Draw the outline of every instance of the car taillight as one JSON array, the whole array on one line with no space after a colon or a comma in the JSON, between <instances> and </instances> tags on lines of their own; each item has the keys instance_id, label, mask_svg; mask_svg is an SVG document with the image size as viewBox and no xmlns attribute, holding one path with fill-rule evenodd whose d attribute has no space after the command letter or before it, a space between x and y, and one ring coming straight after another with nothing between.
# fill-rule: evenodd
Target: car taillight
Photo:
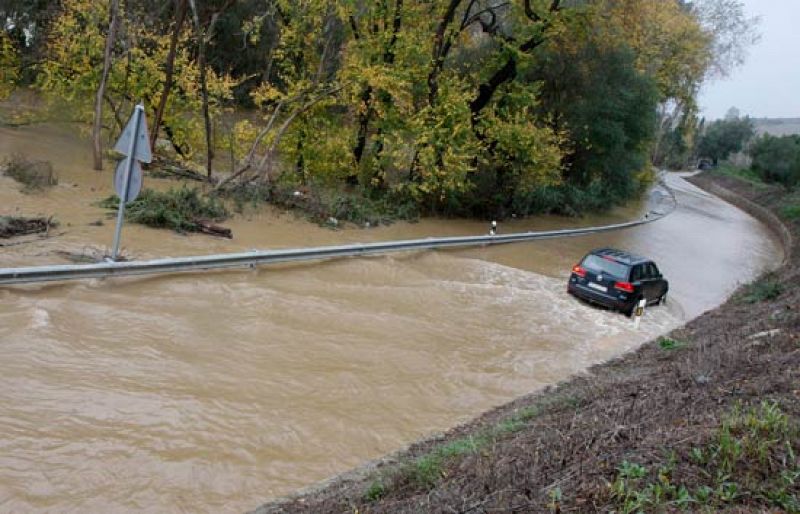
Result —
<instances>
[{"instance_id":1,"label":"car taillight","mask_svg":"<svg viewBox=\"0 0 800 514\"><path fill-rule=\"evenodd\" d=\"M586 274L586 270L579 265L576 264L572 269L572 272L576 274L582 278L585 278Z\"/></svg>"},{"instance_id":2,"label":"car taillight","mask_svg":"<svg viewBox=\"0 0 800 514\"><path fill-rule=\"evenodd\" d=\"M613 285L615 289L629 293L633 293L634 291L634 285L628 282L617 282Z\"/></svg>"}]
</instances>

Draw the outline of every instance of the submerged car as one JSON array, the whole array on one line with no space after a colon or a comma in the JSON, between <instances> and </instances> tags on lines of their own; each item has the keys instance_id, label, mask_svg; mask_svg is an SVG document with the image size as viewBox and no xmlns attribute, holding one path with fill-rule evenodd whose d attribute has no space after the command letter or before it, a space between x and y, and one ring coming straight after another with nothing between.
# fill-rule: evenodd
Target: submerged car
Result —
<instances>
[{"instance_id":1,"label":"submerged car","mask_svg":"<svg viewBox=\"0 0 800 514\"><path fill-rule=\"evenodd\" d=\"M660 304L665 302L669 287L668 281L663 277L656 265L652 260L623 251L609 248L592 250L577 264L573 267L568 283L567 292L586 301L615 309L630 316L641 299L645 299L648 304Z\"/></svg>"}]
</instances>

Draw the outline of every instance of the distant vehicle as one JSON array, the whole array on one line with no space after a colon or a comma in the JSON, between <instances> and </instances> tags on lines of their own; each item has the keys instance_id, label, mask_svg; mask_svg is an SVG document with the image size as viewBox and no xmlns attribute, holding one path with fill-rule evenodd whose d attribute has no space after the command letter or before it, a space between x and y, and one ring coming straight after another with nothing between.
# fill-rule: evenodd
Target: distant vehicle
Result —
<instances>
[{"instance_id":1,"label":"distant vehicle","mask_svg":"<svg viewBox=\"0 0 800 514\"><path fill-rule=\"evenodd\" d=\"M655 263L651 260L619 250L607 248L592 251L573 267L568 283L567 292L586 301L612 308L630 316L641 298L649 304L660 304L665 303L669 287L668 281L663 277Z\"/></svg>"}]
</instances>

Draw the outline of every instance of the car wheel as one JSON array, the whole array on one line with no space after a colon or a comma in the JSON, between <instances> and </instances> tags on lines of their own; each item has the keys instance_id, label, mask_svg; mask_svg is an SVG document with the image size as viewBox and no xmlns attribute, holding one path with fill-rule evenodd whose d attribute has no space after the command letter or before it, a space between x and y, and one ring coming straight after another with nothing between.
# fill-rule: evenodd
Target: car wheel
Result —
<instances>
[{"instance_id":1,"label":"car wheel","mask_svg":"<svg viewBox=\"0 0 800 514\"><path fill-rule=\"evenodd\" d=\"M667 298L667 292L665 291L659 298L656 303L656 305L662 305L666 304Z\"/></svg>"},{"instance_id":2,"label":"car wheel","mask_svg":"<svg viewBox=\"0 0 800 514\"><path fill-rule=\"evenodd\" d=\"M624 313L628 318L633 317L633 315L642 297L638 297L634 302L632 302L631 306L625 309Z\"/></svg>"}]
</instances>

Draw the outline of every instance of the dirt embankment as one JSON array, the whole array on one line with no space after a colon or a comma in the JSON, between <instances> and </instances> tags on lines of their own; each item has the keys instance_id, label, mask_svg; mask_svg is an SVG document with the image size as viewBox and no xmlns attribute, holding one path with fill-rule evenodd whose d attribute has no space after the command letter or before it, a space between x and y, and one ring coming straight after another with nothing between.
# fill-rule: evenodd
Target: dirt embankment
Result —
<instances>
[{"instance_id":1,"label":"dirt embankment","mask_svg":"<svg viewBox=\"0 0 800 514\"><path fill-rule=\"evenodd\" d=\"M736 292L724 305L707 313L674 332L616 360L595 367L553 388L512 401L437 439L423 441L372 466L355 471L297 497L260 507L258 513L289 512L615 512L659 511L800 512L800 276L800 257L795 244L800 233L798 220L784 224L778 218L782 190L752 186L729 177L696 176L695 183L731 200L768 223L787 245L784 266Z\"/></svg>"}]
</instances>

